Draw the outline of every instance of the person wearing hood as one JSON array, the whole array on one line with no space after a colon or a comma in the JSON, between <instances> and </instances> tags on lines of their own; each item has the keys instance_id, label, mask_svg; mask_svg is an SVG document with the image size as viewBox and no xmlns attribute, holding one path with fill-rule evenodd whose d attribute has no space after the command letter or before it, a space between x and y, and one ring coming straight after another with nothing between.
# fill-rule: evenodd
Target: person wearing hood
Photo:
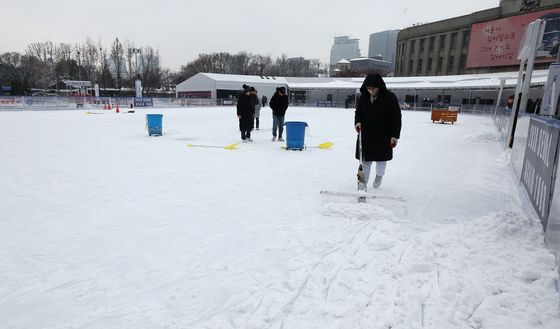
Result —
<instances>
[{"instance_id":1,"label":"person wearing hood","mask_svg":"<svg viewBox=\"0 0 560 329\"><path fill-rule=\"evenodd\" d=\"M284 141L284 139L282 138L285 114L288 107L288 99L285 87L280 87L276 89L276 93L271 98L269 105L273 112L273 117L272 142L276 141L277 133L278 130L278 141Z\"/></svg>"},{"instance_id":2,"label":"person wearing hood","mask_svg":"<svg viewBox=\"0 0 560 329\"><path fill-rule=\"evenodd\" d=\"M237 116L239 120L239 127L241 134L241 138L243 142L252 142L251 136L251 132L253 128L254 105L251 102L251 96L250 87L246 85L243 85L243 91L239 95L237 105Z\"/></svg>"},{"instance_id":3,"label":"person wearing hood","mask_svg":"<svg viewBox=\"0 0 560 329\"><path fill-rule=\"evenodd\" d=\"M376 161L376 174L373 187L378 189L381 184L387 164L393 157L393 150L397 145L401 129L401 113L399 104L395 95L387 89L382 77L378 74L368 74L363 83L360 89L361 95L356 103L355 118L354 122L356 131L361 134L363 169L366 189L372 163ZM356 144L356 158L360 161L359 142L359 137Z\"/></svg>"}]
</instances>

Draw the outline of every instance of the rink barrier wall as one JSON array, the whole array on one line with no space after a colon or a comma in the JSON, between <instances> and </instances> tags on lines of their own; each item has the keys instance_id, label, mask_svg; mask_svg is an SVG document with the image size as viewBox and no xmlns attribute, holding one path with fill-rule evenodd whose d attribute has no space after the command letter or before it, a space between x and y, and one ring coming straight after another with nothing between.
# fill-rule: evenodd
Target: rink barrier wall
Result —
<instances>
[{"instance_id":1,"label":"rink barrier wall","mask_svg":"<svg viewBox=\"0 0 560 329\"><path fill-rule=\"evenodd\" d=\"M132 97L104 97L82 96L0 96L0 111L13 110L59 110L80 109L84 108L93 109L101 109L105 105L111 103L112 107L118 106L122 108L131 106L138 107L170 108L189 107L230 106L236 106L236 99L191 98L170 98L142 97L138 98ZM482 115L493 114L495 107L491 105L469 104L460 104L453 106L449 106L449 108L454 108L460 113L466 113ZM345 103L337 103L328 101L328 104L315 102L311 103L293 102L288 105L291 107L324 107L341 109L345 109ZM416 111L431 111L434 106L423 107L418 104L410 105L406 103L401 103L401 110ZM347 110L354 111L354 104L349 104Z\"/></svg>"},{"instance_id":2,"label":"rink barrier wall","mask_svg":"<svg viewBox=\"0 0 560 329\"><path fill-rule=\"evenodd\" d=\"M545 236L545 242L548 248L555 253L559 273L560 275L560 180L557 176L557 171L559 160L560 134L560 121L532 114L521 113L518 115L510 161L516 177L519 181L519 187L522 195L526 196L534 213L541 221ZM507 125L509 121L509 110L495 114L494 119L505 148L508 138L503 131L507 131Z\"/></svg>"},{"instance_id":3,"label":"rink barrier wall","mask_svg":"<svg viewBox=\"0 0 560 329\"><path fill-rule=\"evenodd\" d=\"M91 109L104 109L110 104L112 108L118 107L122 108L137 107L178 107L183 106L180 100L172 98L158 99L150 97L104 97L82 96L0 96L0 111L17 110L61 110L82 109L86 108Z\"/></svg>"}]
</instances>

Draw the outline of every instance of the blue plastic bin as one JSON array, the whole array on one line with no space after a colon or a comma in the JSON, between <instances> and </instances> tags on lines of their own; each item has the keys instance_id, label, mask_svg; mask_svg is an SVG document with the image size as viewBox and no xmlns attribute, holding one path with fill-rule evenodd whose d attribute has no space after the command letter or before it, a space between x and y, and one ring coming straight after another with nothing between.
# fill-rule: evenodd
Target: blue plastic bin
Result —
<instances>
[{"instance_id":1,"label":"blue plastic bin","mask_svg":"<svg viewBox=\"0 0 560 329\"><path fill-rule=\"evenodd\" d=\"M161 114L147 114L146 116L146 120L148 131L149 136L155 135L156 136L162 136L162 119L163 115Z\"/></svg>"},{"instance_id":2,"label":"blue plastic bin","mask_svg":"<svg viewBox=\"0 0 560 329\"><path fill-rule=\"evenodd\" d=\"M289 122L285 122L286 130L286 150L303 150L305 146L304 139L305 141L305 131L308 126L306 122L291 121Z\"/></svg>"}]
</instances>

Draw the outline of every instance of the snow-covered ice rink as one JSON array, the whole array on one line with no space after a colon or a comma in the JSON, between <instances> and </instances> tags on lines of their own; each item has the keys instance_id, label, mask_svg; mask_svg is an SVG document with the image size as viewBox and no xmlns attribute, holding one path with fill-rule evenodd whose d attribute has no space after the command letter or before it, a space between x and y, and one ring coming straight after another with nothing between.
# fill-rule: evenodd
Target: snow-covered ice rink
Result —
<instances>
[{"instance_id":1,"label":"snow-covered ice rink","mask_svg":"<svg viewBox=\"0 0 560 329\"><path fill-rule=\"evenodd\" d=\"M384 329L417 328L560 328L558 278L553 255L544 247L541 224L525 211L509 163L509 153L503 151L491 117L460 114L457 124L433 124L428 112L403 112L402 135L380 189L370 193L400 197L407 201L371 200L362 205L350 198L321 196L320 190L353 191L358 163L354 158L353 110L305 108L289 108L285 120L308 122L305 151L287 151L270 141L272 121L269 108L261 110L261 130L253 132L254 143L240 144L237 150L186 147L190 144L225 146L240 141L235 108L141 109L132 114L86 114L82 111L1 112L0 168L0 327L13 329L58 328L306 328L380 328ZM148 137L145 129L145 113L163 113L163 137ZM311 147L327 141L335 143L329 151Z\"/></svg>"}]
</instances>

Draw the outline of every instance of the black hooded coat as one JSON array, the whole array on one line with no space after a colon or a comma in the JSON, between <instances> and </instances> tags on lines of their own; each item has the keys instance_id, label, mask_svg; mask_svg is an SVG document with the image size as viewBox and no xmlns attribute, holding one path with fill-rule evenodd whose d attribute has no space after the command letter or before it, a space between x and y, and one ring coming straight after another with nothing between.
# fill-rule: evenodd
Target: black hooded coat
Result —
<instances>
[{"instance_id":1,"label":"black hooded coat","mask_svg":"<svg viewBox=\"0 0 560 329\"><path fill-rule=\"evenodd\" d=\"M253 116L255 112L254 107L250 97L243 92L239 94L237 105L237 115L242 117L239 120L239 127L240 131L252 131L254 122Z\"/></svg>"},{"instance_id":2,"label":"black hooded coat","mask_svg":"<svg viewBox=\"0 0 560 329\"><path fill-rule=\"evenodd\" d=\"M280 95L280 93L276 92L272 97L268 106L272 109L273 115L280 117L285 115L287 108L288 110L289 103L287 95Z\"/></svg>"},{"instance_id":3,"label":"black hooded coat","mask_svg":"<svg viewBox=\"0 0 560 329\"><path fill-rule=\"evenodd\" d=\"M378 74L369 74L365 79L363 84L360 89L361 95L357 101L355 115L355 123L361 123L362 147L363 161L387 161L393 159L393 151L390 143L391 137L400 138L401 122L401 113L397 98L392 92L388 91L382 77ZM376 98L372 103L370 92L367 91L367 86L380 88ZM356 146L356 158L360 160L359 149L359 142L357 139Z\"/></svg>"}]
</instances>

